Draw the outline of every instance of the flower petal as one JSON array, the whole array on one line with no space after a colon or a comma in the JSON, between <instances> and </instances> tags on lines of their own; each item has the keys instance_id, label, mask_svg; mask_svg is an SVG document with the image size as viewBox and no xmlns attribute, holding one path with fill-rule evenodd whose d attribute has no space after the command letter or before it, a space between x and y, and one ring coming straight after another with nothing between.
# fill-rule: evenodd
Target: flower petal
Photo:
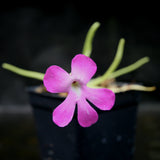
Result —
<instances>
[{"instance_id":1,"label":"flower petal","mask_svg":"<svg viewBox=\"0 0 160 160\"><path fill-rule=\"evenodd\" d=\"M44 85L49 92L54 93L67 92L69 89L70 85L72 82L69 74L64 70L60 67L55 65L51 66L47 69L47 70L44 77L43 81Z\"/></svg>"},{"instance_id":2,"label":"flower petal","mask_svg":"<svg viewBox=\"0 0 160 160\"><path fill-rule=\"evenodd\" d=\"M70 92L67 97L53 112L53 122L59 126L60 127L64 127L70 123L73 117L75 109L76 103L75 98L75 94L72 92Z\"/></svg>"},{"instance_id":3,"label":"flower petal","mask_svg":"<svg viewBox=\"0 0 160 160\"><path fill-rule=\"evenodd\" d=\"M79 80L85 84L87 84L87 83L92 77L95 73L97 69L96 63L90 58L82 54L80 54L76 55L72 60L71 67L71 74L75 79Z\"/></svg>"},{"instance_id":4,"label":"flower petal","mask_svg":"<svg viewBox=\"0 0 160 160\"><path fill-rule=\"evenodd\" d=\"M97 122L98 118L98 114L97 113L89 104L86 100L86 99L81 97L81 98L78 102L78 120L79 124L83 127L88 127Z\"/></svg>"},{"instance_id":5,"label":"flower petal","mask_svg":"<svg viewBox=\"0 0 160 160\"><path fill-rule=\"evenodd\" d=\"M113 106L115 102L115 94L110 90L106 88L90 88L86 87L84 90L86 91L84 91L86 98L87 99L97 107L102 110L110 110Z\"/></svg>"}]
</instances>

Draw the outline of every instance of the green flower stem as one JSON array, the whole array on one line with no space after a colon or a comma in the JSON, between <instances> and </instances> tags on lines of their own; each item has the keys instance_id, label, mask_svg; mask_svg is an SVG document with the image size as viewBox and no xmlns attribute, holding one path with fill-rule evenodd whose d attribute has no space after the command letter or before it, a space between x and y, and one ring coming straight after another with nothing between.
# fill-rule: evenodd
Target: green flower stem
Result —
<instances>
[{"instance_id":1,"label":"green flower stem","mask_svg":"<svg viewBox=\"0 0 160 160\"><path fill-rule=\"evenodd\" d=\"M40 80L42 81L44 76L44 74L42 73L37 72L33 71L25 70L15 66L7 63L3 63L2 66L2 68L6 69L15 73L22 76L35 79Z\"/></svg>"},{"instance_id":2,"label":"green flower stem","mask_svg":"<svg viewBox=\"0 0 160 160\"><path fill-rule=\"evenodd\" d=\"M91 80L88 84L89 87L93 87L100 84L104 81L108 79L116 78L123 75L133 71L137 69L146 63L149 62L149 57L145 57L141 59L136 62L135 63L123 68L116 71L112 73L111 73L107 78L105 74L97 78Z\"/></svg>"},{"instance_id":3,"label":"green flower stem","mask_svg":"<svg viewBox=\"0 0 160 160\"><path fill-rule=\"evenodd\" d=\"M103 78L103 80L106 80L109 75L116 70L120 63L122 59L123 55L124 47L125 43L125 39L121 38L119 42L116 54L114 59L112 63L108 69L104 74L103 76L96 78L90 81L88 85L90 86L91 85L97 85L101 83Z\"/></svg>"},{"instance_id":4,"label":"green flower stem","mask_svg":"<svg viewBox=\"0 0 160 160\"><path fill-rule=\"evenodd\" d=\"M114 59L112 63L108 69L104 74L103 77L104 75L104 79L106 79L110 74L116 70L120 63L122 59L123 55L125 41L122 37L119 42L116 54Z\"/></svg>"},{"instance_id":5,"label":"green flower stem","mask_svg":"<svg viewBox=\"0 0 160 160\"><path fill-rule=\"evenodd\" d=\"M92 50L92 43L95 33L99 27L100 25L100 23L98 22L94 22L96 23L93 23L88 32L86 36L86 37L82 51L82 55L83 54L87 56L90 57Z\"/></svg>"},{"instance_id":6,"label":"green flower stem","mask_svg":"<svg viewBox=\"0 0 160 160\"><path fill-rule=\"evenodd\" d=\"M109 75L108 79L116 78L123 75L133 71L137 69L146 63L150 62L149 61L149 57L146 57L142 58L136 62L135 63L123 68L116 71Z\"/></svg>"}]
</instances>

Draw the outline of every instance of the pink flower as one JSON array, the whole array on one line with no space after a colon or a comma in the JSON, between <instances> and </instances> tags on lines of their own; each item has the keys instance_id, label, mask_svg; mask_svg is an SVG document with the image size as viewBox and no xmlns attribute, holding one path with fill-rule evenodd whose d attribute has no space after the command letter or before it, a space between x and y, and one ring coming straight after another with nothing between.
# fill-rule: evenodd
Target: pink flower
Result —
<instances>
[{"instance_id":1,"label":"pink flower","mask_svg":"<svg viewBox=\"0 0 160 160\"><path fill-rule=\"evenodd\" d=\"M59 127L63 127L68 125L71 121L73 117L75 109L77 104L78 117L78 121L81 126L84 127L88 127L97 122L98 118L98 114L97 113L90 105L87 101L88 100L101 110L109 110L113 107L115 100L115 95L111 90L104 88L91 88L87 87L87 84L92 77L95 73L97 69L97 67L94 61L90 58L82 54L78 54L72 59L71 68L71 72L70 74L68 73L60 67L55 65L49 67L46 72L43 81L45 86L48 92L55 93L67 92L68 94L66 98L58 107L54 109L53 114L53 122L59 126Z\"/></svg>"}]
</instances>

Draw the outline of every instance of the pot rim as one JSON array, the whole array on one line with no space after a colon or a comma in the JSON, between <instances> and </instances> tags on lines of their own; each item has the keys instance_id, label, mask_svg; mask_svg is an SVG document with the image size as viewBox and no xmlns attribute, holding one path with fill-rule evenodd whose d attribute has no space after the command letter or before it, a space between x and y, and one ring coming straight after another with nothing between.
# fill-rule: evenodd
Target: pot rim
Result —
<instances>
[{"instance_id":1,"label":"pot rim","mask_svg":"<svg viewBox=\"0 0 160 160\"><path fill-rule=\"evenodd\" d=\"M115 103L112 109L111 108L111 112L113 110L121 109L135 105L139 105L138 104L140 100L140 92L138 91L125 91L127 92L116 93L116 98ZM40 86L35 85L37 86L30 86L26 88L26 90L29 94L31 96L41 97L45 99L50 99L50 100L55 98L56 99L59 101L64 101L66 97L62 97L57 94L58 93L52 93L54 94L47 92L39 93L34 90L38 87ZM31 99L31 104L33 104ZM34 103L36 103L35 101Z\"/></svg>"}]
</instances>

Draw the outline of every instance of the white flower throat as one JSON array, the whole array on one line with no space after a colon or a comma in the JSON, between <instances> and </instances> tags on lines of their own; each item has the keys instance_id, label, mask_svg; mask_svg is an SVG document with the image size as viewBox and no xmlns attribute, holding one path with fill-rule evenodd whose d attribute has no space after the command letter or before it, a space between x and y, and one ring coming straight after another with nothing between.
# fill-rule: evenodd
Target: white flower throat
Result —
<instances>
[{"instance_id":1,"label":"white flower throat","mask_svg":"<svg viewBox=\"0 0 160 160\"><path fill-rule=\"evenodd\" d=\"M73 90L76 94L78 99L80 97L81 93L81 86L79 82L75 81L73 81L72 84L71 89L72 87L72 92Z\"/></svg>"}]
</instances>

